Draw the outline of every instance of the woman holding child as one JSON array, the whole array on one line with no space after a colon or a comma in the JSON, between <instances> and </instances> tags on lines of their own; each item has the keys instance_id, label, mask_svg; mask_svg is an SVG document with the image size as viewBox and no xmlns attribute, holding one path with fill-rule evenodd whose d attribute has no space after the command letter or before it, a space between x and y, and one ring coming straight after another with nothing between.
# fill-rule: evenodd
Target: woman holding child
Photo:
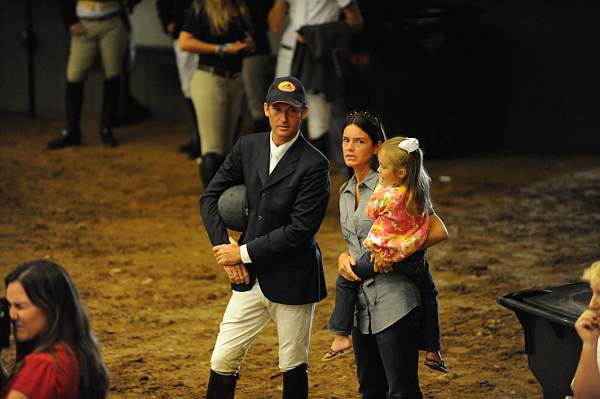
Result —
<instances>
[{"instance_id":1,"label":"woman holding child","mask_svg":"<svg viewBox=\"0 0 600 399\"><path fill-rule=\"evenodd\" d=\"M430 275L424 249L446 239L448 235L444 224L434 212L430 202L424 200L428 235L421 242L417 251L409 255L400 263L383 262L373 253L366 258L375 260L375 269L384 273L363 274L363 280L359 277L357 261L365 262L365 249L363 241L369 234L374 221L367 216L366 207L380 180L380 175L372 169L372 160L386 139L379 118L365 111L356 111L348 114L343 133L343 152L346 165L354 170L354 175L341 187L339 204L341 229L348 248L338 258L339 277L336 289L336 308L328 326L336 335L329 352L323 357L324 361L331 360L353 347L356 361L360 392L363 399L396 398L421 398L418 377L418 348L427 349L426 364L439 371L447 371L439 351L439 323L437 317L436 290ZM355 281L356 311L340 311L348 305L338 302L339 290L347 283ZM410 143L400 145L408 153L418 149L418 141L413 138ZM354 315L354 322L347 325L340 321L347 318L349 312ZM429 313L422 324L421 309L428 309ZM419 149L418 156L417 161L422 161L422 154ZM351 328L352 340L348 335ZM382 175L387 173L379 168ZM423 323L425 332L420 327Z\"/></svg>"}]
</instances>

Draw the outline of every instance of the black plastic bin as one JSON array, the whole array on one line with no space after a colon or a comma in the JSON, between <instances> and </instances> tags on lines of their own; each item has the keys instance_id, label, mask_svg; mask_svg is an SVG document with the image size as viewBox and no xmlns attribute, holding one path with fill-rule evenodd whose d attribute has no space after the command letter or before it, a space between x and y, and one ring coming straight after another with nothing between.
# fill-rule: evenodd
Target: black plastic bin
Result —
<instances>
[{"instance_id":1,"label":"black plastic bin","mask_svg":"<svg viewBox=\"0 0 600 399\"><path fill-rule=\"evenodd\" d=\"M512 293L497 299L498 303L514 312L524 328L525 346L529 367L542 387L544 399L564 399L566 395L572 395L570 385L576 369L581 349L581 342L574 328L574 323L586 307L591 297L591 291L588 283L577 283L539 290L529 290Z\"/></svg>"}]
</instances>

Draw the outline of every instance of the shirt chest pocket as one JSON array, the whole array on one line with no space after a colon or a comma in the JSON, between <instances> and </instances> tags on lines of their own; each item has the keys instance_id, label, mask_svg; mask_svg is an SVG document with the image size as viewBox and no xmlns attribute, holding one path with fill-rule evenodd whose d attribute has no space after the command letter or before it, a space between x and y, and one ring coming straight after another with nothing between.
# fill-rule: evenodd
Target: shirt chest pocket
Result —
<instances>
[{"instance_id":1,"label":"shirt chest pocket","mask_svg":"<svg viewBox=\"0 0 600 399\"><path fill-rule=\"evenodd\" d=\"M360 241L364 240L367 236L373 223L373 220L368 218L365 214L356 214L354 221L356 228L356 232Z\"/></svg>"}]
</instances>

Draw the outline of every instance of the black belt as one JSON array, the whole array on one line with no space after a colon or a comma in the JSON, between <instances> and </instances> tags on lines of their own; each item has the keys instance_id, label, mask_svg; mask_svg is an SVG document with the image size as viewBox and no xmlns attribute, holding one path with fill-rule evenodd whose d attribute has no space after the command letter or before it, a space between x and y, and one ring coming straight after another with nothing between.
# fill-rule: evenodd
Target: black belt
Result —
<instances>
[{"instance_id":1,"label":"black belt","mask_svg":"<svg viewBox=\"0 0 600 399\"><path fill-rule=\"evenodd\" d=\"M119 15L121 11L117 11L104 15L96 17L79 17L80 20L89 21L103 21L111 19Z\"/></svg>"},{"instance_id":2,"label":"black belt","mask_svg":"<svg viewBox=\"0 0 600 399\"><path fill-rule=\"evenodd\" d=\"M209 66L201 64L199 64L198 67L199 70L202 70L221 77L235 79L233 78L237 78L240 74L240 71L235 72L222 68L213 66Z\"/></svg>"}]
</instances>

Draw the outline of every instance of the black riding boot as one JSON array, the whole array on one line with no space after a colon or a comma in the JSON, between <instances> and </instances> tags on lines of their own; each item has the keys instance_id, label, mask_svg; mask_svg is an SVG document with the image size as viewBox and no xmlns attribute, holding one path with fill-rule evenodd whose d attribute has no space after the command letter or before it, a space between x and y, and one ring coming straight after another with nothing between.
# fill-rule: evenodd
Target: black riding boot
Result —
<instances>
[{"instance_id":1,"label":"black riding boot","mask_svg":"<svg viewBox=\"0 0 600 399\"><path fill-rule=\"evenodd\" d=\"M83 82L66 82L65 107L66 123L65 128L62 132L60 137L47 143L47 149L59 149L70 146L76 146L81 144L81 138L80 123L83 100Z\"/></svg>"},{"instance_id":2,"label":"black riding boot","mask_svg":"<svg viewBox=\"0 0 600 399\"><path fill-rule=\"evenodd\" d=\"M208 153L203 155L201 160L200 167L200 174L204 187L206 188L216 173L223 162L225 158L221 154L215 153Z\"/></svg>"},{"instance_id":3,"label":"black riding boot","mask_svg":"<svg viewBox=\"0 0 600 399\"><path fill-rule=\"evenodd\" d=\"M308 399L308 383L307 364L303 363L293 369L283 373L283 390L282 399Z\"/></svg>"},{"instance_id":4,"label":"black riding boot","mask_svg":"<svg viewBox=\"0 0 600 399\"><path fill-rule=\"evenodd\" d=\"M207 391L206 399L233 399L234 397L235 389L237 381L237 375L222 375L215 372L211 370L210 375Z\"/></svg>"},{"instance_id":5,"label":"black riding boot","mask_svg":"<svg viewBox=\"0 0 600 399\"><path fill-rule=\"evenodd\" d=\"M138 123L149 118L150 112L147 108L140 104L131 93L130 82L130 65L131 61L129 44L123 60L120 77L119 94L119 104L112 127L116 127Z\"/></svg>"},{"instance_id":6,"label":"black riding boot","mask_svg":"<svg viewBox=\"0 0 600 399\"><path fill-rule=\"evenodd\" d=\"M179 146L178 149L181 152L187 153L189 159L195 159L199 157L201 153L201 142L198 128L196 112L192 100L186 97L186 102L191 116L193 125L192 128L192 134L189 142L186 143Z\"/></svg>"},{"instance_id":7,"label":"black riding boot","mask_svg":"<svg viewBox=\"0 0 600 399\"><path fill-rule=\"evenodd\" d=\"M113 125L118 108L120 85L120 81L119 76L111 78L104 81L104 88L102 110L100 122L101 142L106 147L114 147L118 146L118 142L113 135L112 130Z\"/></svg>"}]
</instances>

